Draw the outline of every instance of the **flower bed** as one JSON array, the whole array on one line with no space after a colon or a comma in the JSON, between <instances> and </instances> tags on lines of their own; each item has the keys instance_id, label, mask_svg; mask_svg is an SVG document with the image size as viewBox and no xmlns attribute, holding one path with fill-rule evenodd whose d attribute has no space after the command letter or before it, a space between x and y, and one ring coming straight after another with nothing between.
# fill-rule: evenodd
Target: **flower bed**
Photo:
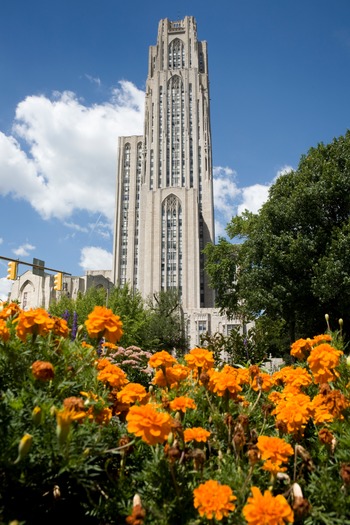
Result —
<instances>
[{"instance_id":1,"label":"flower bed","mask_svg":"<svg viewBox=\"0 0 350 525\"><path fill-rule=\"evenodd\" d=\"M155 353L145 362L144 370L136 369L129 359L131 351L137 364L143 355L140 349L118 352L117 344L123 332L121 319L106 308L98 307L90 314L85 327L78 330L79 337L72 341L65 321L51 316L43 309L24 312L15 304L4 303L0 308L0 523L15 521L25 524L52 523L158 525L215 523L261 525L281 525L292 523L342 525L350 523L350 476L349 371L339 335L329 333L293 343L290 353L299 361L270 375L257 365L237 367L214 362L212 351L196 348L179 360L164 351Z\"/></svg>"}]
</instances>

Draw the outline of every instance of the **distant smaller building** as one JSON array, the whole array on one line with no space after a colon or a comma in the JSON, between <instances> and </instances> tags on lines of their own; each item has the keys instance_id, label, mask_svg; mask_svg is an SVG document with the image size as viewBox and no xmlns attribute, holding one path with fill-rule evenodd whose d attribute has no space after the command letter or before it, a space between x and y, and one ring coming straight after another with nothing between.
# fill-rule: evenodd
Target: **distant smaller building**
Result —
<instances>
[{"instance_id":1,"label":"distant smaller building","mask_svg":"<svg viewBox=\"0 0 350 525\"><path fill-rule=\"evenodd\" d=\"M64 295L73 299L77 298L79 293L85 294L88 289L92 287L103 288L109 292L114 286L110 279L111 275L111 270L88 271L83 277L75 276L63 276L63 287L62 291L54 291L54 275L44 272L43 276L34 275L32 271L28 270L14 281L10 295L10 301L17 300L23 310L27 310L40 307L48 309L51 303L58 300Z\"/></svg>"}]
</instances>

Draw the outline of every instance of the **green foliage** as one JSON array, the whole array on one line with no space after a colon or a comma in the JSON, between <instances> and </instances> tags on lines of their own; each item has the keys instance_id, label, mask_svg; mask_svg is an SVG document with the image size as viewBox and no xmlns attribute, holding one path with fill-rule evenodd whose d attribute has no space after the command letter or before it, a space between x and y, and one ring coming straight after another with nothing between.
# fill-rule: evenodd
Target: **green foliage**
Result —
<instances>
[{"instance_id":1,"label":"green foliage","mask_svg":"<svg viewBox=\"0 0 350 525\"><path fill-rule=\"evenodd\" d=\"M145 332L149 316L149 312L146 310L144 302L140 293L136 290L132 290L130 286L127 284L122 287L114 288L109 296L107 305L113 312L121 317L123 324L124 335L120 342L122 346L126 347L132 345L141 346L145 340Z\"/></svg>"},{"instance_id":2,"label":"green foliage","mask_svg":"<svg viewBox=\"0 0 350 525\"><path fill-rule=\"evenodd\" d=\"M201 345L213 352L216 362L225 362L231 365L245 365L255 363L260 363L268 357L268 348L265 341L260 341L258 331L255 327L250 329L247 333L242 333L237 329L233 329L227 337L218 332L212 335L204 334L201 338Z\"/></svg>"},{"instance_id":3,"label":"green foliage","mask_svg":"<svg viewBox=\"0 0 350 525\"><path fill-rule=\"evenodd\" d=\"M216 303L226 312L228 316L234 316L238 309L237 271L238 247L230 243L225 238L220 238L218 244L215 246L209 243L205 247L204 251L206 258L206 270L209 274L211 287L215 290Z\"/></svg>"},{"instance_id":4,"label":"green foliage","mask_svg":"<svg viewBox=\"0 0 350 525\"><path fill-rule=\"evenodd\" d=\"M148 320L145 335L147 345L143 344L143 348L158 350L164 349L172 352L174 349L181 354L188 349L188 343L186 335L183 312L177 291L168 290L170 291L162 291L154 295L150 301L148 306L150 313Z\"/></svg>"},{"instance_id":5,"label":"green foliage","mask_svg":"<svg viewBox=\"0 0 350 525\"><path fill-rule=\"evenodd\" d=\"M286 334L291 342L310 333L320 333L324 328L323 317L327 312L333 319L350 317L350 282L348 272L350 257L350 245L348 241L350 229L350 131L344 137L340 137L328 145L320 144L303 156L297 170L279 177L270 189L268 200L256 215L249 213L233 218L226 230L232 239L239 237L244 241L239 245L230 249L239 256L232 262L230 271L225 271L227 260L223 260L221 269L220 254L223 246L209 248L213 259L217 258L218 267L213 269L210 263L207 268L215 286L218 275L222 289L232 290L233 299L224 294L218 295L218 305L231 314L234 305L245 312L247 318L258 318L262 314L270 319L284 321ZM238 266L237 278L233 286L231 275Z\"/></svg>"}]
</instances>

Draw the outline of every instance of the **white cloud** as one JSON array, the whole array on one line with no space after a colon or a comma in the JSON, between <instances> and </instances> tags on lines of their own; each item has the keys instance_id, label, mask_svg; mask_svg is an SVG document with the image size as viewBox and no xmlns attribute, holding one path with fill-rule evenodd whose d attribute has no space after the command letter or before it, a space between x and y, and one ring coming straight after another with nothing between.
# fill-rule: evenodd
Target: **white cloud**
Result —
<instances>
[{"instance_id":1,"label":"white cloud","mask_svg":"<svg viewBox=\"0 0 350 525\"><path fill-rule=\"evenodd\" d=\"M86 233L90 230L84 226L71 222L64 221L66 222L62 223L68 228L82 233Z\"/></svg>"},{"instance_id":2,"label":"white cloud","mask_svg":"<svg viewBox=\"0 0 350 525\"><path fill-rule=\"evenodd\" d=\"M285 165L278 170L270 183L264 184L256 184L244 187L239 187L237 183L237 174L232 168L218 166L213 168L214 182L214 190L215 226L216 238L226 235L225 228L233 216L240 215L246 210L256 214L267 200L270 187L275 182L277 178L294 170L291 166Z\"/></svg>"},{"instance_id":3,"label":"white cloud","mask_svg":"<svg viewBox=\"0 0 350 525\"><path fill-rule=\"evenodd\" d=\"M235 181L236 173L231 168L227 167L217 166L213 168L213 181L214 197L215 209L218 214L222 215L225 219L230 220L234 213L234 201L240 196L240 191Z\"/></svg>"},{"instance_id":4,"label":"white cloud","mask_svg":"<svg viewBox=\"0 0 350 525\"><path fill-rule=\"evenodd\" d=\"M294 169L292 166L288 165L284 165L284 166L280 168L277 172L276 176L273 182L279 177L285 175L289 173Z\"/></svg>"},{"instance_id":5,"label":"white cloud","mask_svg":"<svg viewBox=\"0 0 350 525\"><path fill-rule=\"evenodd\" d=\"M44 96L29 96L17 106L16 118L11 137L0 132L0 194L13 196L28 201L44 219L55 217L61 220L67 220L75 210L83 210L93 213L101 213L110 224L114 216L114 202L117 161L117 140L120 135L142 134L143 120L144 91L138 90L131 82L123 81L112 92L110 100L102 104L96 104L90 107L86 106L71 92L55 93L51 99Z\"/></svg>"},{"instance_id":6,"label":"white cloud","mask_svg":"<svg viewBox=\"0 0 350 525\"><path fill-rule=\"evenodd\" d=\"M112 269L112 253L99 247L91 246L87 246L82 249L79 264L85 271L90 270L108 270Z\"/></svg>"},{"instance_id":7,"label":"white cloud","mask_svg":"<svg viewBox=\"0 0 350 525\"><path fill-rule=\"evenodd\" d=\"M8 294L11 290L12 285L12 281L9 281L5 276L4 278L0 278L0 301L6 301L8 298Z\"/></svg>"},{"instance_id":8,"label":"white cloud","mask_svg":"<svg viewBox=\"0 0 350 525\"><path fill-rule=\"evenodd\" d=\"M269 191L270 185L256 184L248 187L242 188L241 192L242 202L238 206L237 210L237 214L240 215L246 210L247 210L253 213L257 213L261 207L267 200Z\"/></svg>"},{"instance_id":9,"label":"white cloud","mask_svg":"<svg viewBox=\"0 0 350 525\"><path fill-rule=\"evenodd\" d=\"M96 84L99 88L101 86L101 82L100 78L96 77L91 76L93 75L85 74L85 76L92 84Z\"/></svg>"},{"instance_id":10,"label":"white cloud","mask_svg":"<svg viewBox=\"0 0 350 525\"><path fill-rule=\"evenodd\" d=\"M22 257L27 256L31 253L29 252L35 249L35 246L32 245L28 243L26 243L11 251L19 257L22 256Z\"/></svg>"},{"instance_id":11,"label":"white cloud","mask_svg":"<svg viewBox=\"0 0 350 525\"><path fill-rule=\"evenodd\" d=\"M3 239L1 237L0 239L0 244L4 243L3 242Z\"/></svg>"}]
</instances>

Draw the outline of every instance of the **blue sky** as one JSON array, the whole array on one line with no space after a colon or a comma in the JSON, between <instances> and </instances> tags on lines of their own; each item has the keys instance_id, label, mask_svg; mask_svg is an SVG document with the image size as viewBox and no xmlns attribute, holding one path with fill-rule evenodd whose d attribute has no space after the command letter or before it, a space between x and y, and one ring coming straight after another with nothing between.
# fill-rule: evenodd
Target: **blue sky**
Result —
<instances>
[{"instance_id":1,"label":"blue sky","mask_svg":"<svg viewBox=\"0 0 350 525\"><path fill-rule=\"evenodd\" d=\"M223 234L225 226L232 216L246 208L256 211L267 197L269 186L282 171L297 167L300 157L311 147L344 134L350 124L350 2L346 0L255 0L179 1L123 2L116 0L3 0L0 7L0 255L32 262L33 257L45 260L47 266L81 276L86 269L104 269L110 267L113 232L114 196L118 135L142 133L144 92L148 65L148 47L156 43L158 23L161 18L178 19L190 14L196 18L199 39L208 41L217 234ZM10 283L6 280L7 263L0 260L0 297L4 297ZM22 265L20 274L28 268Z\"/></svg>"}]
</instances>

